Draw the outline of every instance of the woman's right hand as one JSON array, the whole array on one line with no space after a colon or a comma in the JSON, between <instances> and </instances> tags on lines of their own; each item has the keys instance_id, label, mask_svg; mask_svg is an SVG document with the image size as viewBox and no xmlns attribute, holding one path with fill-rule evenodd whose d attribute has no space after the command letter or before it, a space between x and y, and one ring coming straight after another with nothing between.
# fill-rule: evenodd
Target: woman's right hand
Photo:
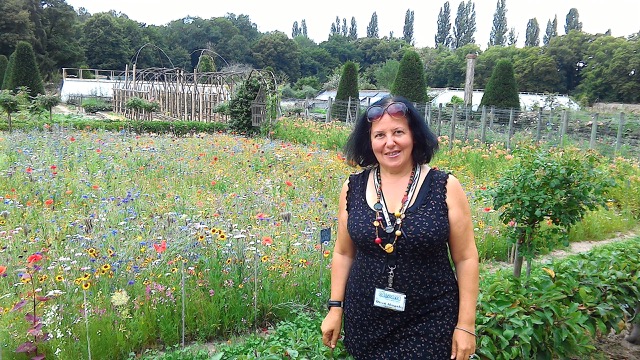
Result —
<instances>
[{"instance_id":1,"label":"woman's right hand","mask_svg":"<svg viewBox=\"0 0 640 360\"><path fill-rule=\"evenodd\" d=\"M324 344L332 349L334 349L340 336L342 324L343 309L338 307L332 307L321 324L322 340Z\"/></svg>"}]
</instances>

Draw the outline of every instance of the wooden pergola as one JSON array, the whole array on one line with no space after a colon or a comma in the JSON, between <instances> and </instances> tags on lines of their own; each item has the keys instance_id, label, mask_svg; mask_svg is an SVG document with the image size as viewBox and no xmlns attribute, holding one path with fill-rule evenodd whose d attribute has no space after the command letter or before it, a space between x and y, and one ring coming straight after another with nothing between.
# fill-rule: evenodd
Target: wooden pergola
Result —
<instances>
[{"instance_id":1,"label":"wooden pergola","mask_svg":"<svg viewBox=\"0 0 640 360\"><path fill-rule=\"evenodd\" d=\"M117 81L113 90L113 111L124 115L128 118L134 118L136 114L126 107L127 101L134 96L149 101L156 102L160 108L153 114L155 118L170 120L201 121L206 122L227 122L228 116L220 111L220 105L228 103L238 86L249 79L257 79L261 85L258 96L252 103L252 125L259 126L265 120L268 113L266 109L266 97L277 94L277 80L272 72L264 70L231 71L211 72L187 72L182 69L155 68L137 69L134 65L132 70L126 69L124 73L116 77Z\"/></svg>"}]
</instances>

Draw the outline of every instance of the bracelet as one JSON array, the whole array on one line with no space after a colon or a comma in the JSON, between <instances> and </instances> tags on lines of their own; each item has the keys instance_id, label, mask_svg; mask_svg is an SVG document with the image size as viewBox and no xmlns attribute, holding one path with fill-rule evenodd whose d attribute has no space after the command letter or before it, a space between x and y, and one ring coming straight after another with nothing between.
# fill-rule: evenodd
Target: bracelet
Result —
<instances>
[{"instance_id":1,"label":"bracelet","mask_svg":"<svg viewBox=\"0 0 640 360\"><path fill-rule=\"evenodd\" d=\"M344 302L343 301L329 300L327 304L327 306L330 310L331 307L336 307L343 308L344 304Z\"/></svg>"},{"instance_id":2,"label":"bracelet","mask_svg":"<svg viewBox=\"0 0 640 360\"><path fill-rule=\"evenodd\" d=\"M456 326L455 329L460 330L474 336L475 337L477 337L477 334L473 332L463 328L459 327Z\"/></svg>"}]
</instances>

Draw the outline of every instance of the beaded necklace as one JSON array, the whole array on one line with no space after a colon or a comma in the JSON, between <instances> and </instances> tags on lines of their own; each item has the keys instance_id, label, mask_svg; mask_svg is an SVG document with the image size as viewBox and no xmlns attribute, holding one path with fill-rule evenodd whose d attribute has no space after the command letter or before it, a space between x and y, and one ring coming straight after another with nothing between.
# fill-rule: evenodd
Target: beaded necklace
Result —
<instances>
[{"instance_id":1,"label":"beaded necklace","mask_svg":"<svg viewBox=\"0 0 640 360\"><path fill-rule=\"evenodd\" d=\"M376 237L374 241L382 250L389 254L393 253L397 240L402 234L401 228L405 215L406 210L417 186L416 178L419 178L421 166L416 164L410 175L407 187L403 196L400 209L394 213L395 218L395 222L391 221L387 207L382 193L381 182L381 176L379 167L374 168L374 183L376 192L377 202L373 205L376 212L376 218L373 224L376 230ZM395 237L393 241L383 245L381 237L379 235L379 228L381 228L388 234L394 233ZM387 224L383 228L381 212Z\"/></svg>"}]
</instances>

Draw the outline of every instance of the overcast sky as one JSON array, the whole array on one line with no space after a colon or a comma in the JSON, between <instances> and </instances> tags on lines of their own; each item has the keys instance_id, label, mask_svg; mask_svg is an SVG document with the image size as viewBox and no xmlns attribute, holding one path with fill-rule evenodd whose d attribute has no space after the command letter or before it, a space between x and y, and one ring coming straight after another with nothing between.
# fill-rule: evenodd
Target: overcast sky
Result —
<instances>
[{"instance_id":1,"label":"overcast sky","mask_svg":"<svg viewBox=\"0 0 640 360\"><path fill-rule=\"evenodd\" d=\"M317 43L327 40L331 26L337 16L341 19L346 18L348 26L355 16L359 37L364 37L373 12L377 12L379 36L388 36L392 31L395 37L402 37L405 14L408 9L414 11L414 38L416 47L433 47L437 24L437 16L445 1L419 0L375 1L324 0L320 1L234 0L219 1L205 0L66 0L68 4L77 9L83 7L92 14L112 10L123 13L133 20L149 24L160 25L189 16L205 18L221 17L229 13L248 15L262 33L279 29L290 37L294 21L306 21L309 37ZM567 12L572 8L577 8L585 33L603 33L610 29L613 36L626 36L640 31L638 16L640 12L640 1L634 0L506 0L508 28L514 27L518 36L518 45L523 46L528 20L535 17L541 29L541 38L545 31L547 21L558 15L558 34L563 35ZM475 0L477 30L475 35L476 43L486 49L498 0ZM453 25L460 0L450 1L451 21Z\"/></svg>"}]
</instances>

